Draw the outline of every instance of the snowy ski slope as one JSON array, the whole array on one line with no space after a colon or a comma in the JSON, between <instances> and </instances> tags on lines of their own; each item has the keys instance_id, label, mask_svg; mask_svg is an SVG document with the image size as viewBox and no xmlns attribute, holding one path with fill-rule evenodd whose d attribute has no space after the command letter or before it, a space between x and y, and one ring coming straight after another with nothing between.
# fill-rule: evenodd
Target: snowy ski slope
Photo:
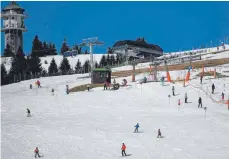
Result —
<instances>
[{"instance_id":1,"label":"snowy ski slope","mask_svg":"<svg viewBox=\"0 0 229 159\"><path fill-rule=\"evenodd\" d=\"M157 83L149 83L141 85L129 82L131 77L126 78L131 86L122 88L116 91L103 91L101 87L89 91L67 94L65 94L65 85L73 86L89 82L89 78L81 78L85 75L72 75L66 76L43 78L40 79L42 87L40 90L34 87L31 91L28 84L36 82L33 80L25 81L18 83L12 84L1 87L2 97L1 118L1 132L2 136L1 149L2 159L30 159L35 157L33 151L37 145L45 159L114 159L121 158L121 145L124 141L127 147L127 154L133 154L127 158L137 159L229 159L229 111L226 104L215 103L214 101L219 101L221 92L225 92L225 99L229 94L229 78L215 79L205 78L201 88L198 79L192 80L187 87L183 87L181 82L174 84L176 96L172 96L169 101L168 95L171 94L172 84L166 83L164 87ZM197 102L200 95L203 101L203 106L208 108L205 119L205 113L203 108L197 108ZM133 133L136 122L140 124L140 133ZM160 139L156 138L157 131L160 128L164 138ZM211 95L210 91L213 81L216 87L215 94ZM180 75L179 71L174 71L170 75L174 78ZM188 94L188 104L184 104L184 95L186 91ZM32 117L26 117L26 110L28 107L31 111ZM51 88L55 88L55 95L51 96ZM181 106L178 108L178 100L181 99ZM145 74L137 76L137 79L141 79ZM118 83L123 79L116 79ZM226 65L224 70L229 71Z\"/></svg>"}]
</instances>

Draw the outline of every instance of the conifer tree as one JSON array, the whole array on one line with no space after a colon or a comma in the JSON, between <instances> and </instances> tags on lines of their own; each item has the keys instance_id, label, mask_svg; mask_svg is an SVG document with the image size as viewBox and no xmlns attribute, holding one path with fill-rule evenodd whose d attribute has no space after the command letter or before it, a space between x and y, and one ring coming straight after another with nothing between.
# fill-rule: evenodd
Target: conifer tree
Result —
<instances>
[{"instance_id":1,"label":"conifer tree","mask_svg":"<svg viewBox=\"0 0 229 159\"><path fill-rule=\"evenodd\" d=\"M50 65L48 69L49 74L54 74L58 72L57 64L56 63L54 58L52 58Z\"/></svg>"},{"instance_id":2,"label":"conifer tree","mask_svg":"<svg viewBox=\"0 0 229 159\"><path fill-rule=\"evenodd\" d=\"M80 60L78 58L78 60L75 67L75 72L78 73L79 73L79 72L82 68Z\"/></svg>"},{"instance_id":3,"label":"conifer tree","mask_svg":"<svg viewBox=\"0 0 229 159\"><path fill-rule=\"evenodd\" d=\"M68 72L70 69L71 68L68 60L65 56L61 62L60 66L60 70L61 70L63 74L64 72L64 74Z\"/></svg>"},{"instance_id":4,"label":"conifer tree","mask_svg":"<svg viewBox=\"0 0 229 159\"><path fill-rule=\"evenodd\" d=\"M100 61L100 66L104 67L105 65L106 67L106 59L105 55L103 55Z\"/></svg>"}]
</instances>

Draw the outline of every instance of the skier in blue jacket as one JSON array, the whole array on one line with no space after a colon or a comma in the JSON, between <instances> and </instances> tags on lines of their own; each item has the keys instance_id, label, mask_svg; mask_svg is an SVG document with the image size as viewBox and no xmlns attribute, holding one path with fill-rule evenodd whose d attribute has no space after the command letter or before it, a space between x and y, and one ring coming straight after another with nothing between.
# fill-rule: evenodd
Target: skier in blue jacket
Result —
<instances>
[{"instance_id":1,"label":"skier in blue jacket","mask_svg":"<svg viewBox=\"0 0 229 159\"><path fill-rule=\"evenodd\" d=\"M138 130L139 126L140 128L139 123L138 123L134 126L135 128L134 132L138 132Z\"/></svg>"}]
</instances>

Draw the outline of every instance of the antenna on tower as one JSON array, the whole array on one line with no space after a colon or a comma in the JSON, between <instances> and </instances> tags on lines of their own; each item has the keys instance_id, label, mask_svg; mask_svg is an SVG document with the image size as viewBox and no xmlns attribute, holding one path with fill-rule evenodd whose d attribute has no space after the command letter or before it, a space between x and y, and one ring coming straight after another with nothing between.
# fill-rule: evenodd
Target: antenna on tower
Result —
<instances>
[{"instance_id":1,"label":"antenna on tower","mask_svg":"<svg viewBox=\"0 0 229 159\"><path fill-rule=\"evenodd\" d=\"M90 56L91 72L91 83L93 83L93 77L92 72L94 68L93 55L93 46L100 46L104 44L104 42L98 40L98 37L92 37L94 38L90 38L82 39L82 43L78 45L82 47L86 46L90 48Z\"/></svg>"}]
</instances>

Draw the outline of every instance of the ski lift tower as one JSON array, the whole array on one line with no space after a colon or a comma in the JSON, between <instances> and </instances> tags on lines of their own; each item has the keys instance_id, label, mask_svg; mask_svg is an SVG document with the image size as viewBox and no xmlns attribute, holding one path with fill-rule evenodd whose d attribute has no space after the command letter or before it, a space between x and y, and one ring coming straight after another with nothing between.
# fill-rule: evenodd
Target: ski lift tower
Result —
<instances>
[{"instance_id":1,"label":"ski lift tower","mask_svg":"<svg viewBox=\"0 0 229 159\"><path fill-rule=\"evenodd\" d=\"M93 46L99 45L103 45L104 43L105 42L100 42L98 39L98 37L94 37L92 38L82 39L83 42L80 44L78 45L82 47L86 46L90 48L90 57L91 71L91 78L92 78L94 78L93 77L92 73L94 69L93 54ZM91 82L92 84L93 79L92 79Z\"/></svg>"}]
</instances>

